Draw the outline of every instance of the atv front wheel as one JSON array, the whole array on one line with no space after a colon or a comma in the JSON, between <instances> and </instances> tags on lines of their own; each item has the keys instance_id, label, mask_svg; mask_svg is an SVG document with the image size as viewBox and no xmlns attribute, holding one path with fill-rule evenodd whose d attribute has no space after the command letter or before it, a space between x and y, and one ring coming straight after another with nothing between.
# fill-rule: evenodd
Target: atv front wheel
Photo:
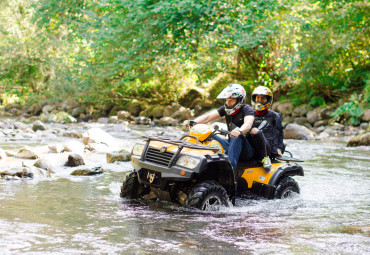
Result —
<instances>
[{"instance_id":1,"label":"atv front wheel","mask_svg":"<svg viewBox=\"0 0 370 255\"><path fill-rule=\"evenodd\" d=\"M140 197L140 189L141 191L144 187L141 186L143 185L139 183L137 173L138 172L132 171L128 173L127 173L124 180L122 185L121 190L120 196L123 198L136 199Z\"/></svg>"},{"instance_id":2,"label":"atv front wheel","mask_svg":"<svg viewBox=\"0 0 370 255\"><path fill-rule=\"evenodd\" d=\"M219 210L220 206L224 206L229 207L229 201L226 190L220 185L214 181L206 181L196 185L189 193L187 206L198 208L199 210L211 211L215 211Z\"/></svg>"},{"instance_id":3,"label":"atv front wheel","mask_svg":"<svg viewBox=\"0 0 370 255\"><path fill-rule=\"evenodd\" d=\"M274 197L277 199L282 199L287 198L292 196L296 193L297 194L301 193L300 192L298 184L295 180L290 177L283 177L279 182L276 188Z\"/></svg>"}]
</instances>

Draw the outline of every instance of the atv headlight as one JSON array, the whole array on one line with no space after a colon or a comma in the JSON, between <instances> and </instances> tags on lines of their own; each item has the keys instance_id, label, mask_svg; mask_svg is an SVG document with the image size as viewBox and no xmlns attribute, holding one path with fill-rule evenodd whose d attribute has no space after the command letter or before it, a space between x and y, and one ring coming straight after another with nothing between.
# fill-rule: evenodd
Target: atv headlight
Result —
<instances>
[{"instance_id":1,"label":"atv headlight","mask_svg":"<svg viewBox=\"0 0 370 255\"><path fill-rule=\"evenodd\" d=\"M194 169L199 164L200 160L196 158L184 155L178 159L178 160L176 164L180 166L185 167L190 169Z\"/></svg>"},{"instance_id":2,"label":"atv headlight","mask_svg":"<svg viewBox=\"0 0 370 255\"><path fill-rule=\"evenodd\" d=\"M145 146L142 144L135 144L132 150L131 156L132 155L134 155L141 156Z\"/></svg>"}]
</instances>

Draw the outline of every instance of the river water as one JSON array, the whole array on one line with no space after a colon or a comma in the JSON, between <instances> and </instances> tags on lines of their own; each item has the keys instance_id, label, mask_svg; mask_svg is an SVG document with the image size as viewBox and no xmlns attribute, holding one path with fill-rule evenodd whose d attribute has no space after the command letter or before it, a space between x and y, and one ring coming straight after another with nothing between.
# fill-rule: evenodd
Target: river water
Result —
<instances>
[{"instance_id":1,"label":"river water","mask_svg":"<svg viewBox=\"0 0 370 255\"><path fill-rule=\"evenodd\" d=\"M130 162L125 162L110 164L106 163L104 154L89 156L93 163L101 165L106 172L98 176L71 176L63 169L58 169L51 177L19 180L0 180L0 254L370 254L370 147L346 148L343 139L333 139L326 141L306 141L286 140L288 150L293 152L294 156L306 160L302 164L306 176L295 178L301 189L301 194L293 198L282 200L243 200L237 199L235 207L225 208L218 212L204 212L186 209L167 203L142 203L126 200L119 197L121 183L125 173L131 169ZM67 138L45 138L33 137L26 139L17 139L16 135L13 139L1 138L1 148L10 149L26 144L33 146L45 145L54 140ZM146 128L137 128L130 132L120 133L110 124L100 126L112 135L126 142L127 150L139 139L141 134L153 130ZM176 128L164 129L154 131L162 134L179 132Z\"/></svg>"}]
</instances>

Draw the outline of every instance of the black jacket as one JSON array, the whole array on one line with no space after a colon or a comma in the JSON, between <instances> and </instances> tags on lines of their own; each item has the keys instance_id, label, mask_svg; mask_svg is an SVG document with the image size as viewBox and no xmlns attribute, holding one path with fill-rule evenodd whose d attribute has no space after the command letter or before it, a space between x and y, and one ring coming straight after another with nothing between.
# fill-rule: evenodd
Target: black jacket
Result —
<instances>
[{"instance_id":1,"label":"black jacket","mask_svg":"<svg viewBox=\"0 0 370 255\"><path fill-rule=\"evenodd\" d=\"M281 118L281 114L271 110L269 110L263 115L257 115L255 112L255 116L254 114L255 119L252 127L258 127L261 123L262 121L266 120L268 124L262 131L266 139L267 140L271 147L271 154L273 155L277 155L277 149L280 149L283 153L285 149L285 144L284 146L283 140L284 136L282 123Z\"/></svg>"}]
</instances>

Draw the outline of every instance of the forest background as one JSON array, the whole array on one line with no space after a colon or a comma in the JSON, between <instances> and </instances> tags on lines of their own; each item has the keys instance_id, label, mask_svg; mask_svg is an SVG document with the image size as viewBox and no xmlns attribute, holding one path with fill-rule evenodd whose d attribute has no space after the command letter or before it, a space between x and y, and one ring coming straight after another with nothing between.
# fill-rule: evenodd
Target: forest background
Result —
<instances>
[{"instance_id":1,"label":"forest background","mask_svg":"<svg viewBox=\"0 0 370 255\"><path fill-rule=\"evenodd\" d=\"M290 99L296 106L305 103L315 107L341 102L335 114L350 117L351 124L359 123L358 119L369 106L370 98L369 28L370 6L367 0L272 0L117 0L0 0L0 93L3 99L15 96L24 104L39 102L59 102L69 98L84 104L108 104L123 105L134 99L160 104L175 102L188 91L195 88L203 94L205 99L213 99L227 83L238 82L245 87L249 95L257 85L269 86L281 100Z\"/></svg>"}]
</instances>

